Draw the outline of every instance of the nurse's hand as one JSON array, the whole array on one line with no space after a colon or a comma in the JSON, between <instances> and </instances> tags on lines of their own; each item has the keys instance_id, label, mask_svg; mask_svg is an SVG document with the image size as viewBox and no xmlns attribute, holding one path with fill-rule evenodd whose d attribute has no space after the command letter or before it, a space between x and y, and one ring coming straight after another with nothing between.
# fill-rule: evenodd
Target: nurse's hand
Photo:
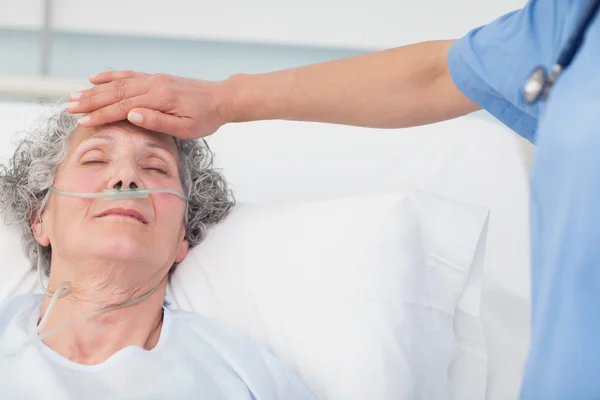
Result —
<instances>
[{"instance_id":1,"label":"nurse's hand","mask_svg":"<svg viewBox=\"0 0 600 400\"><path fill-rule=\"evenodd\" d=\"M228 121L227 101L225 95L225 82L211 82L159 74L155 75L129 71L113 71L101 73L90 78L93 88L72 94L65 109L74 114L87 114L79 120L80 125L88 127L97 126L126 119L137 126L189 140L198 138L212 134Z\"/></svg>"}]
</instances>

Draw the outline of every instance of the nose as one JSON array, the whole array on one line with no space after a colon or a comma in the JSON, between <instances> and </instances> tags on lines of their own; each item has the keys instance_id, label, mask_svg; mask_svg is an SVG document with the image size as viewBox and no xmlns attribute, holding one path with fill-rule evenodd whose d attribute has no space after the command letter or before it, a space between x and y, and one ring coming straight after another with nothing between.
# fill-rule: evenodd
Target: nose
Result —
<instances>
[{"instance_id":1,"label":"nose","mask_svg":"<svg viewBox=\"0 0 600 400\"><path fill-rule=\"evenodd\" d=\"M113 186L115 190L121 190L124 182L120 181ZM137 184L134 182L130 182L129 187L129 189L135 189L137 188Z\"/></svg>"},{"instance_id":2,"label":"nose","mask_svg":"<svg viewBox=\"0 0 600 400\"><path fill-rule=\"evenodd\" d=\"M114 176L109 180L108 184L108 188L111 189L121 190L122 189L135 189L139 187L140 179L138 175L134 166L130 165L122 165L116 166Z\"/></svg>"}]
</instances>

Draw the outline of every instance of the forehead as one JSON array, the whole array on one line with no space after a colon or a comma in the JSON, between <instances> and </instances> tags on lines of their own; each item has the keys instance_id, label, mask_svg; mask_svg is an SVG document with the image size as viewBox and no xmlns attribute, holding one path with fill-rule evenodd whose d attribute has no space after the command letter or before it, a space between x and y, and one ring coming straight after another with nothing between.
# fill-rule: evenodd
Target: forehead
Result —
<instances>
[{"instance_id":1,"label":"forehead","mask_svg":"<svg viewBox=\"0 0 600 400\"><path fill-rule=\"evenodd\" d=\"M76 149L80 144L93 139L104 140L108 142L114 142L124 138L131 138L142 142L152 147L162 148L170 152L177 157L177 147L174 139L172 136L144 129L125 121L119 122L90 128L79 126L74 131L69 139L69 146L71 150Z\"/></svg>"}]
</instances>

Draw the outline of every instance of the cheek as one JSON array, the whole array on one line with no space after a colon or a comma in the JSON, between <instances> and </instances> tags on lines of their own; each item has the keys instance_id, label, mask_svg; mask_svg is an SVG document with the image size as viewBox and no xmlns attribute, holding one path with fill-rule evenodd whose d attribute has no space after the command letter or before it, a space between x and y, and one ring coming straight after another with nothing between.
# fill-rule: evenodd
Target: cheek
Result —
<instances>
[{"instance_id":1,"label":"cheek","mask_svg":"<svg viewBox=\"0 0 600 400\"><path fill-rule=\"evenodd\" d=\"M140 177L145 187L152 188L168 188L176 190L182 193L183 189L177 178L171 177L152 171L140 171Z\"/></svg>"},{"instance_id":2,"label":"cheek","mask_svg":"<svg viewBox=\"0 0 600 400\"><path fill-rule=\"evenodd\" d=\"M60 189L78 192L95 192L99 191L106 178L104 173L100 170L76 170L72 171L69 171L68 175L57 177L55 185Z\"/></svg>"},{"instance_id":3,"label":"cheek","mask_svg":"<svg viewBox=\"0 0 600 400\"><path fill-rule=\"evenodd\" d=\"M179 233L183 229L186 205L185 203L173 196L167 195L159 195L155 202L157 225L159 231L168 231L170 236L175 233Z\"/></svg>"},{"instance_id":4,"label":"cheek","mask_svg":"<svg viewBox=\"0 0 600 400\"><path fill-rule=\"evenodd\" d=\"M62 196L55 196L51 201L43 216L44 221L46 228L46 232L49 236L50 240L54 242L58 239L73 235L73 233L79 231L78 225L82 220L81 216L86 214L89 208L91 201L87 199L79 199Z\"/></svg>"}]
</instances>

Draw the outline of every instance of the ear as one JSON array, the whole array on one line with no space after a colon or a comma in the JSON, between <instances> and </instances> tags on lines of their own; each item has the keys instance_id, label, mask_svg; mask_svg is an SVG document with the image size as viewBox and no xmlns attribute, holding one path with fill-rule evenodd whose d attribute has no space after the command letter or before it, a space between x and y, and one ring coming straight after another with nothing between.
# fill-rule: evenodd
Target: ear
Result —
<instances>
[{"instance_id":1,"label":"ear","mask_svg":"<svg viewBox=\"0 0 600 400\"><path fill-rule=\"evenodd\" d=\"M45 232L43 221L40 219L36 219L32 224L32 230L34 237L39 244L45 247L49 245L50 243L49 237L46 231Z\"/></svg>"},{"instance_id":2,"label":"ear","mask_svg":"<svg viewBox=\"0 0 600 400\"><path fill-rule=\"evenodd\" d=\"M175 262L179 263L183 261L187 255L189 250L189 243L187 240L183 240L178 251Z\"/></svg>"}]
</instances>

